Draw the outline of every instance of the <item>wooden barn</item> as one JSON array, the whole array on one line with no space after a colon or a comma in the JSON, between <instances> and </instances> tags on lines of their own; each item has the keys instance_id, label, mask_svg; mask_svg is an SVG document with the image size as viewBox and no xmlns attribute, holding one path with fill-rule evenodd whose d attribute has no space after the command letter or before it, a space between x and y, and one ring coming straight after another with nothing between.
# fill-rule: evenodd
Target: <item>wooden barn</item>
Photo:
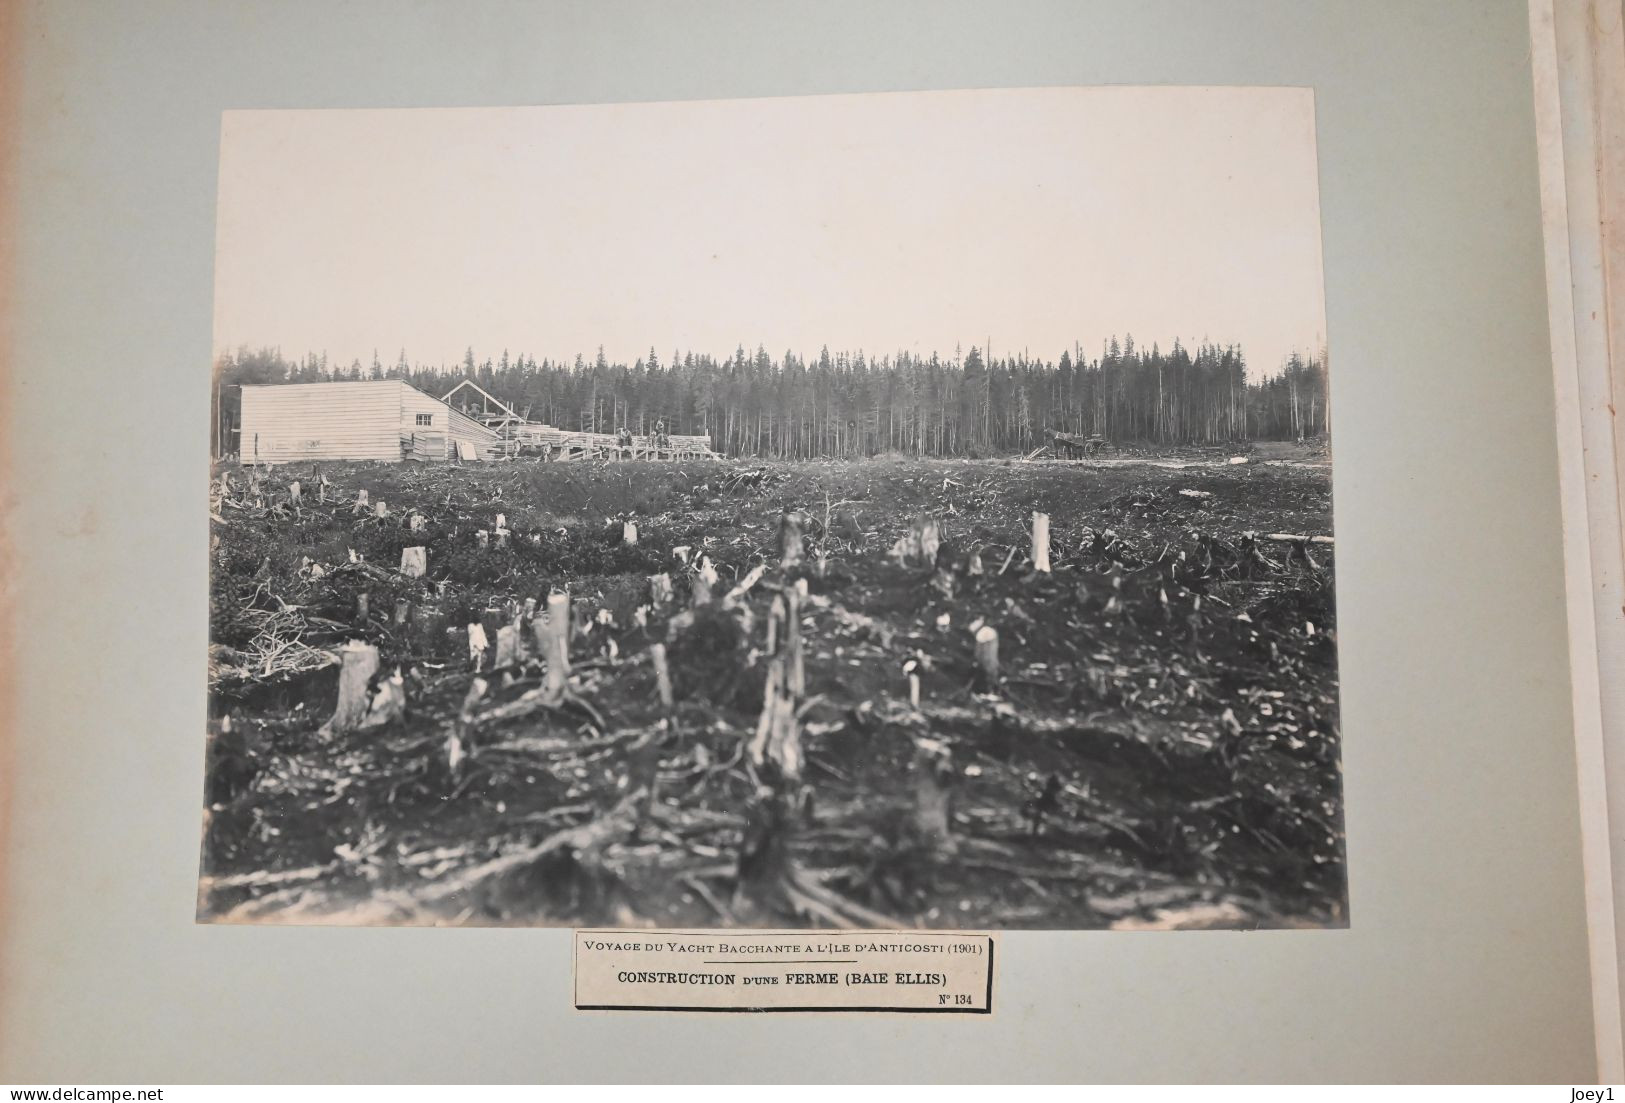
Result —
<instances>
[{"instance_id":1,"label":"wooden barn","mask_svg":"<svg viewBox=\"0 0 1625 1103\"><path fill-rule=\"evenodd\" d=\"M245 464L322 460L441 461L458 458L487 459L501 452L499 433L401 380L356 381L242 386L240 459Z\"/></svg>"}]
</instances>

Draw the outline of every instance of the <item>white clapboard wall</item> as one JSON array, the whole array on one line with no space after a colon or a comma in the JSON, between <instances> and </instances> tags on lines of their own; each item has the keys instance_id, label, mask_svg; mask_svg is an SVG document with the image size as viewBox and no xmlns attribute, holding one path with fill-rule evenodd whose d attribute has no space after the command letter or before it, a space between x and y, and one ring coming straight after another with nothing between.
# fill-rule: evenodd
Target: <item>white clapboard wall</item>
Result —
<instances>
[{"instance_id":1,"label":"white clapboard wall","mask_svg":"<svg viewBox=\"0 0 1625 1103\"><path fill-rule=\"evenodd\" d=\"M467 443L479 459L490 459L499 449L498 434L451 408L447 404L399 380L358 381L243 386L241 460L245 464L327 460L445 460L452 456L458 443Z\"/></svg>"},{"instance_id":2,"label":"white clapboard wall","mask_svg":"<svg viewBox=\"0 0 1625 1103\"><path fill-rule=\"evenodd\" d=\"M401 457L402 385L396 380L242 386L241 461L246 464L349 459L397 460Z\"/></svg>"}]
</instances>

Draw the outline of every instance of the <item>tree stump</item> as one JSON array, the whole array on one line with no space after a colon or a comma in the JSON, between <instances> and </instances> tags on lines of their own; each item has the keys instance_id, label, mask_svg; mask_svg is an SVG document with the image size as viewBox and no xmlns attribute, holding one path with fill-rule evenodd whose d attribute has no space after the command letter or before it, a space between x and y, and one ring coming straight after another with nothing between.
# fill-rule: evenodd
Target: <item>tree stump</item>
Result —
<instances>
[{"instance_id":1,"label":"tree stump","mask_svg":"<svg viewBox=\"0 0 1625 1103\"><path fill-rule=\"evenodd\" d=\"M364 489L360 489L355 503L352 509L352 515L359 515L369 507L368 496L368 491Z\"/></svg>"},{"instance_id":2,"label":"tree stump","mask_svg":"<svg viewBox=\"0 0 1625 1103\"><path fill-rule=\"evenodd\" d=\"M650 646L650 656L656 679L657 694L664 712L669 716L674 708L675 701L665 644L655 643Z\"/></svg>"},{"instance_id":3,"label":"tree stump","mask_svg":"<svg viewBox=\"0 0 1625 1103\"><path fill-rule=\"evenodd\" d=\"M385 501L379 500L374 506L374 517L378 519L385 519L388 515L388 508Z\"/></svg>"},{"instance_id":4,"label":"tree stump","mask_svg":"<svg viewBox=\"0 0 1625 1103\"><path fill-rule=\"evenodd\" d=\"M922 564L928 566L934 565L941 542L940 527L936 520L920 513L912 522L909 529L895 542L888 555L903 566Z\"/></svg>"},{"instance_id":5,"label":"tree stump","mask_svg":"<svg viewBox=\"0 0 1625 1103\"><path fill-rule=\"evenodd\" d=\"M638 544L639 536L638 526L635 522L629 521L625 521L622 527L622 541L624 545L634 546Z\"/></svg>"},{"instance_id":6,"label":"tree stump","mask_svg":"<svg viewBox=\"0 0 1625 1103\"><path fill-rule=\"evenodd\" d=\"M496 646L493 666L497 669L507 669L518 663L518 644L519 638L517 628L511 624L505 624L496 629Z\"/></svg>"},{"instance_id":7,"label":"tree stump","mask_svg":"<svg viewBox=\"0 0 1625 1103\"><path fill-rule=\"evenodd\" d=\"M481 612L479 619L490 649L490 669L499 666L498 657L499 630L506 622L502 608L494 604L486 606Z\"/></svg>"},{"instance_id":8,"label":"tree stump","mask_svg":"<svg viewBox=\"0 0 1625 1103\"><path fill-rule=\"evenodd\" d=\"M928 565L934 564L941 544L940 527L936 519L922 516L916 522L917 535L920 555L923 562Z\"/></svg>"},{"instance_id":9,"label":"tree stump","mask_svg":"<svg viewBox=\"0 0 1625 1103\"><path fill-rule=\"evenodd\" d=\"M979 673L985 688L990 690L998 684L1000 676L999 647L999 638L997 630L988 625L984 625L975 632L975 657Z\"/></svg>"},{"instance_id":10,"label":"tree stump","mask_svg":"<svg viewBox=\"0 0 1625 1103\"><path fill-rule=\"evenodd\" d=\"M401 557L400 574L410 578L420 578L426 573L426 547L421 546L403 548Z\"/></svg>"},{"instance_id":11,"label":"tree stump","mask_svg":"<svg viewBox=\"0 0 1625 1103\"><path fill-rule=\"evenodd\" d=\"M471 757L476 731L476 707L486 694L489 687L484 678L474 677L471 682L459 711L457 721L451 725L444 748L446 768L449 781L454 785L461 780L465 762Z\"/></svg>"},{"instance_id":12,"label":"tree stump","mask_svg":"<svg viewBox=\"0 0 1625 1103\"><path fill-rule=\"evenodd\" d=\"M1050 519L1047 513L1034 511L1032 515L1031 542L1031 556L1035 571L1041 573L1051 573L1050 552Z\"/></svg>"},{"instance_id":13,"label":"tree stump","mask_svg":"<svg viewBox=\"0 0 1625 1103\"><path fill-rule=\"evenodd\" d=\"M474 622L467 625L467 631L469 650L469 660L473 669L477 671L481 669L486 655L489 649L489 642L483 627L480 623Z\"/></svg>"},{"instance_id":14,"label":"tree stump","mask_svg":"<svg viewBox=\"0 0 1625 1103\"><path fill-rule=\"evenodd\" d=\"M950 748L942 741L922 738L915 741L915 752L912 764L912 776L914 800L913 825L920 842L930 850L947 852L955 849L951 825L952 786L956 779Z\"/></svg>"},{"instance_id":15,"label":"tree stump","mask_svg":"<svg viewBox=\"0 0 1625 1103\"><path fill-rule=\"evenodd\" d=\"M337 703L334 713L322 730L323 734L336 734L357 730L367 716L370 696L370 684L379 667L379 654L376 647L360 641L350 641L342 648Z\"/></svg>"},{"instance_id":16,"label":"tree stump","mask_svg":"<svg viewBox=\"0 0 1625 1103\"><path fill-rule=\"evenodd\" d=\"M674 594L671 576L665 572L648 577L651 603L657 610L662 609L673 600Z\"/></svg>"},{"instance_id":17,"label":"tree stump","mask_svg":"<svg viewBox=\"0 0 1625 1103\"><path fill-rule=\"evenodd\" d=\"M781 569L788 571L800 564L804 551L799 512L786 507L781 514L778 537Z\"/></svg>"},{"instance_id":18,"label":"tree stump","mask_svg":"<svg viewBox=\"0 0 1625 1103\"><path fill-rule=\"evenodd\" d=\"M691 579L691 602L695 605L706 604L713 600L713 589L718 579L717 572L709 557L702 555L700 559L700 566Z\"/></svg>"},{"instance_id":19,"label":"tree stump","mask_svg":"<svg viewBox=\"0 0 1625 1103\"><path fill-rule=\"evenodd\" d=\"M297 507L302 504L302 492L301 483L297 480L290 482L289 489L289 497L290 505Z\"/></svg>"},{"instance_id":20,"label":"tree stump","mask_svg":"<svg viewBox=\"0 0 1625 1103\"><path fill-rule=\"evenodd\" d=\"M571 628L571 600L568 593L555 593L548 595L546 619L538 622L540 626L536 632L540 652L545 663L544 682L543 688L547 697L556 700L563 697L567 689L569 673L569 644Z\"/></svg>"},{"instance_id":21,"label":"tree stump","mask_svg":"<svg viewBox=\"0 0 1625 1103\"><path fill-rule=\"evenodd\" d=\"M389 676L379 681L370 701L367 712L360 725L363 730L386 726L404 717L406 709L406 697L402 672L398 668Z\"/></svg>"}]
</instances>

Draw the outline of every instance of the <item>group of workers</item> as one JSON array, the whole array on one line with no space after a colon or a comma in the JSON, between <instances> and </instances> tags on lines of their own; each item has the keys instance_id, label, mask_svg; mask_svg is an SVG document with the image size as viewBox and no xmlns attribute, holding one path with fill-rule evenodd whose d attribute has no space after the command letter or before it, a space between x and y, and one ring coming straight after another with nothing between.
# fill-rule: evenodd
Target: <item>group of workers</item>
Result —
<instances>
[{"instance_id":1,"label":"group of workers","mask_svg":"<svg viewBox=\"0 0 1625 1103\"><path fill-rule=\"evenodd\" d=\"M669 451L671 447L670 437L663 419L658 419L649 438L655 451ZM631 458L634 453L634 436L630 428L624 426L616 431L617 448L622 458Z\"/></svg>"}]
</instances>

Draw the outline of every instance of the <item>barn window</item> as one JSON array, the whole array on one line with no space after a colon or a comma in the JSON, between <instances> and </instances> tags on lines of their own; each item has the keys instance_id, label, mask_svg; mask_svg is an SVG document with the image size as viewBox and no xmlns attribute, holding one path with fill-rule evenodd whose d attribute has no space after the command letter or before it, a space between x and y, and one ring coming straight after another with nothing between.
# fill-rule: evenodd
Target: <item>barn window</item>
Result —
<instances>
[{"instance_id":1,"label":"barn window","mask_svg":"<svg viewBox=\"0 0 1625 1103\"><path fill-rule=\"evenodd\" d=\"M432 423L432 414L428 413L417 413L415 416L415 424L418 426L430 426Z\"/></svg>"}]
</instances>

